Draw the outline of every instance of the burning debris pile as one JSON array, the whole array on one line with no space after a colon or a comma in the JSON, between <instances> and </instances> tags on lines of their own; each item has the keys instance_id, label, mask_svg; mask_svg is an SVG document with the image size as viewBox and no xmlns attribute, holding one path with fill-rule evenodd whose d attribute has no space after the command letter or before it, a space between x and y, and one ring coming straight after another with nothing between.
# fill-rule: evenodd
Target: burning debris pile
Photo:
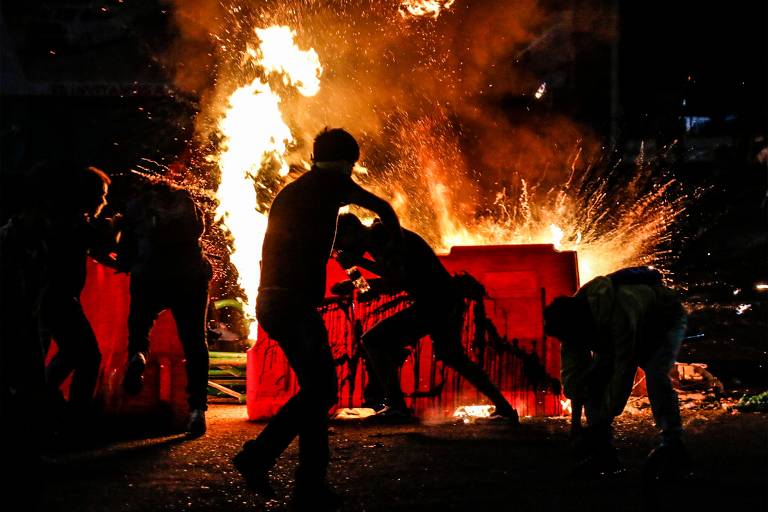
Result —
<instances>
[{"instance_id":1,"label":"burning debris pile","mask_svg":"<svg viewBox=\"0 0 768 512\"><path fill-rule=\"evenodd\" d=\"M491 417L495 411L495 406L491 405L465 405L457 408L454 413L453 417L461 420L465 423L472 423L480 419Z\"/></svg>"},{"instance_id":2,"label":"burning debris pile","mask_svg":"<svg viewBox=\"0 0 768 512\"><path fill-rule=\"evenodd\" d=\"M252 311L258 283L258 260L270 202L281 186L308 168L310 139L326 125L345 126L363 141L365 167L357 167L356 177L368 188L391 201L405 226L423 235L438 251L469 244L553 243L560 249L578 251L582 281L623 266L645 264L662 265L670 257L668 245L676 219L684 212L685 197L679 184L660 173L658 163L641 155L636 162L626 163L602 154L589 130L554 112L533 110L525 123L513 122L499 105L509 96L537 98L554 92L534 72L519 65L519 56L543 35L563 26L561 13L546 12L534 1L395 0L375 3L351 0L272 2L176 2L175 12L182 37L176 52L185 57L177 66L177 86L202 95L194 152L205 157L210 171L219 175L217 218L222 220L233 242L231 258Z\"/></svg>"}]
</instances>

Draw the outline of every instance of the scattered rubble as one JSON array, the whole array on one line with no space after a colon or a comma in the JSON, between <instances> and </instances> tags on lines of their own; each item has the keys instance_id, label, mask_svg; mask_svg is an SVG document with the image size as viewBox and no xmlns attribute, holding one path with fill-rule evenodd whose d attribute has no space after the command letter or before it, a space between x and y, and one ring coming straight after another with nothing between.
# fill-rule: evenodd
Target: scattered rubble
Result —
<instances>
[{"instance_id":1,"label":"scattered rubble","mask_svg":"<svg viewBox=\"0 0 768 512\"><path fill-rule=\"evenodd\" d=\"M671 374L672 380L678 395L681 411L722 411L728 413L756 411L768 411L768 391L751 395L743 394L743 391L727 391L719 379L707 370L707 365L703 363L676 363ZM650 414L650 403L645 391L645 386L637 385L642 383L644 376L638 380L634 388L641 393L635 393L630 398L624 410L624 415L633 415Z\"/></svg>"},{"instance_id":2,"label":"scattered rubble","mask_svg":"<svg viewBox=\"0 0 768 512\"><path fill-rule=\"evenodd\" d=\"M734 407L741 412L763 412L768 411L768 391L750 395L745 393L739 400Z\"/></svg>"}]
</instances>

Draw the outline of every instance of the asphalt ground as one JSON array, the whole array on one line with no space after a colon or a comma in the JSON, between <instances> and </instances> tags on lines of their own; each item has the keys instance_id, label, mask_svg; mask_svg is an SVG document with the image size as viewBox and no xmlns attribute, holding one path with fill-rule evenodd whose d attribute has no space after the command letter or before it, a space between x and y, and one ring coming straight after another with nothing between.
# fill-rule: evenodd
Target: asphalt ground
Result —
<instances>
[{"instance_id":1,"label":"asphalt ground","mask_svg":"<svg viewBox=\"0 0 768 512\"><path fill-rule=\"evenodd\" d=\"M344 511L499 510L578 511L611 510L668 510L697 512L707 510L768 510L768 413L736 413L719 410L684 410L687 445L693 458L694 477L671 485L643 486L641 476L642 461L655 442L655 431L648 411L619 417L616 423L616 439L626 471L614 476L585 480L574 478L567 422L564 418L524 418L521 426L468 424L455 421L413 425L385 426L346 421L332 424L330 482L344 497ZM177 435L124 440L105 437L99 445L58 451L47 455L31 487L9 510L78 511L234 511L287 510L297 456L296 442L286 451L271 474L279 498L266 502L248 490L229 461L244 441L256 436L265 424L246 421L244 406L213 405L208 414L208 434L196 440Z\"/></svg>"}]
</instances>

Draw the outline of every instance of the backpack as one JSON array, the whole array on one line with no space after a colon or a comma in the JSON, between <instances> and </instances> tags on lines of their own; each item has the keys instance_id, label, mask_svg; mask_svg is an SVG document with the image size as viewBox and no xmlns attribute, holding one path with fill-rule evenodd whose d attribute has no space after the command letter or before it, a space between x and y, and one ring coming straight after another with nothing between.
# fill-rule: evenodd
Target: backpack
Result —
<instances>
[{"instance_id":1,"label":"backpack","mask_svg":"<svg viewBox=\"0 0 768 512\"><path fill-rule=\"evenodd\" d=\"M163 187L151 192L148 199L149 229L148 235L156 251L160 251L164 253L173 253L179 250L186 250L197 247L204 230L204 221L201 213L188 192L184 189L168 188Z\"/></svg>"},{"instance_id":2,"label":"backpack","mask_svg":"<svg viewBox=\"0 0 768 512\"><path fill-rule=\"evenodd\" d=\"M621 269L617 271L607 275L614 287L618 287L628 285L645 285L653 287L663 285L663 276L660 271L654 268L646 266L635 266Z\"/></svg>"},{"instance_id":3,"label":"backpack","mask_svg":"<svg viewBox=\"0 0 768 512\"><path fill-rule=\"evenodd\" d=\"M154 183L149 189L129 203L123 221L123 232L118 249L118 261L124 272L136 265L143 267L160 265L166 266L175 262L182 266L191 259L199 260L201 254L200 239L204 230L204 218L201 211L186 190Z\"/></svg>"}]
</instances>

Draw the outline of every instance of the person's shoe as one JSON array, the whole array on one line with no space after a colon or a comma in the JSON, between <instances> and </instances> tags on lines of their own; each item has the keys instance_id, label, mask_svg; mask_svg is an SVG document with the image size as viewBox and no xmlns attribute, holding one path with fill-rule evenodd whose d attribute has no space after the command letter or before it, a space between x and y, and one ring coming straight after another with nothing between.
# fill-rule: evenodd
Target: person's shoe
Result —
<instances>
[{"instance_id":1,"label":"person's shoe","mask_svg":"<svg viewBox=\"0 0 768 512\"><path fill-rule=\"evenodd\" d=\"M505 408L497 408L494 413L489 416L486 420L492 423L499 423L508 424L512 426L519 426L520 422L518 413L515 409L510 407L509 409Z\"/></svg>"},{"instance_id":2,"label":"person's shoe","mask_svg":"<svg viewBox=\"0 0 768 512\"><path fill-rule=\"evenodd\" d=\"M206 430L205 410L199 409L193 409L190 413L186 431L192 437L199 437L205 434Z\"/></svg>"},{"instance_id":3,"label":"person's shoe","mask_svg":"<svg viewBox=\"0 0 768 512\"><path fill-rule=\"evenodd\" d=\"M645 482L652 481L675 482L690 477L692 473L690 459L689 455L682 442L668 444L663 444L650 452L643 466L643 478Z\"/></svg>"},{"instance_id":4,"label":"person's shoe","mask_svg":"<svg viewBox=\"0 0 768 512\"><path fill-rule=\"evenodd\" d=\"M297 483L292 495L290 506L290 510L297 512L331 512L339 510L343 503L342 497L325 484L314 486L302 485Z\"/></svg>"},{"instance_id":5,"label":"person's shoe","mask_svg":"<svg viewBox=\"0 0 768 512\"><path fill-rule=\"evenodd\" d=\"M361 405L362 408L369 408L375 411L380 411L386 407L386 403L382 400L377 400L373 399L371 400L365 400Z\"/></svg>"},{"instance_id":6,"label":"person's shoe","mask_svg":"<svg viewBox=\"0 0 768 512\"><path fill-rule=\"evenodd\" d=\"M275 498L276 494L270 483L268 471L263 465L258 463L253 457L244 451L241 451L233 457L232 462L234 466L244 479L248 488L265 499L270 499Z\"/></svg>"},{"instance_id":7,"label":"person's shoe","mask_svg":"<svg viewBox=\"0 0 768 512\"><path fill-rule=\"evenodd\" d=\"M405 424L418 422L418 420L411 409L405 408L398 408L386 406L368 418L371 422L386 424Z\"/></svg>"},{"instance_id":8,"label":"person's shoe","mask_svg":"<svg viewBox=\"0 0 768 512\"><path fill-rule=\"evenodd\" d=\"M609 449L605 449L589 455L583 459L577 464L572 473L572 477L580 479L587 479L617 475L623 472L625 468L619 460L615 448L611 447Z\"/></svg>"},{"instance_id":9,"label":"person's shoe","mask_svg":"<svg viewBox=\"0 0 768 512\"><path fill-rule=\"evenodd\" d=\"M139 352L132 356L129 360L123 383L123 388L126 393L130 395L138 395L141 391L143 387L143 373L146 367L147 362L146 357L143 353Z\"/></svg>"}]
</instances>

